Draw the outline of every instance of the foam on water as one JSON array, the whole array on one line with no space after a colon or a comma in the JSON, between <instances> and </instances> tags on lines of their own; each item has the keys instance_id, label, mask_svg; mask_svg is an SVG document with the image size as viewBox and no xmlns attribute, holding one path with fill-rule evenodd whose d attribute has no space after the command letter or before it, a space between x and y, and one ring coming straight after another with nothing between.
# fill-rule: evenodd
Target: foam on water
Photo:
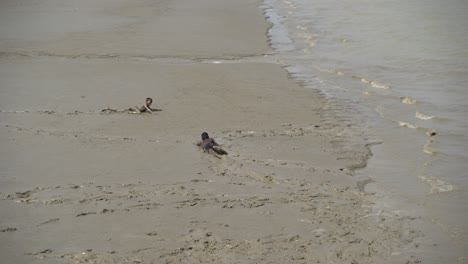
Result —
<instances>
[{"instance_id":1,"label":"foam on water","mask_svg":"<svg viewBox=\"0 0 468 264\"><path fill-rule=\"evenodd\" d=\"M434 155L436 153L433 149L433 141L429 141L429 142L425 144L423 148L423 152L427 154Z\"/></svg>"},{"instance_id":2,"label":"foam on water","mask_svg":"<svg viewBox=\"0 0 468 264\"><path fill-rule=\"evenodd\" d=\"M423 120L430 120L434 118L434 116L427 115L419 112L416 112L415 117L420 119Z\"/></svg>"},{"instance_id":3,"label":"foam on water","mask_svg":"<svg viewBox=\"0 0 468 264\"><path fill-rule=\"evenodd\" d=\"M413 129L417 129L418 127L418 126L405 122L400 122L402 121L398 122L401 127L409 128Z\"/></svg>"},{"instance_id":4,"label":"foam on water","mask_svg":"<svg viewBox=\"0 0 468 264\"><path fill-rule=\"evenodd\" d=\"M454 186L441 180L436 178L437 177L423 175L419 175L421 176L417 176L424 182L427 183L430 187L430 193L440 193L452 191L454 190Z\"/></svg>"},{"instance_id":5,"label":"foam on water","mask_svg":"<svg viewBox=\"0 0 468 264\"><path fill-rule=\"evenodd\" d=\"M375 88L384 89L389 89L390 87L390 86L381 82L373 80L370 80L366 78L362 77L353 76L356 80L356 78L361 80L362 83L365 83L370 85Z\"/></svg>"}]
</instances>

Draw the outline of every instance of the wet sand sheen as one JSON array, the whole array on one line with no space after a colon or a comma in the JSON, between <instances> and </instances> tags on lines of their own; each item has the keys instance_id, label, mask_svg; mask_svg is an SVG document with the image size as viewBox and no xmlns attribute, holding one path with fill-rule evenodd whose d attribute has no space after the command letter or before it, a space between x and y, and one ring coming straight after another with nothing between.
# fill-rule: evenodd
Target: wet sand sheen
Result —
<instances>
[{"instance_id":1,"label":"wet sand sheen","mask_svg":"<svg viewBox=\"0 0 468 264\"><path fill-rule=\"evenodd\" d=\"M101 1L93 9L94 1L78 1L64 4L63 9L46 8L56 3L52 0L42 0L34 4L44 8L46 26L50 17L59 17L65 23L59 28L40 27L33 33L18 26L17 34L0 39L0 77L2 84L0 103L0 146L2 158L0 164L0 253L4 262L19 263L269 263L331 263L417 263L419 258L415 251L422 235L412 226L419 220L402 212L373 211L374 195L363 192L370 179L354 177L354 170L365 166L373 143L358 134L352 121L339 116L347 107L324 99L317 90L307 90L290 79L282 67L276 63L242 60L237 63L225 63L222 59L236 59L272 53L265 36L268 26L258 6L261 1L185 1L181 0L152 2ZM202 131L208 131L229 153L229 157L219 160L200 152L193 146ZM155 106L164 110L153 114L96 114L105 107L124 109L142 103L146 96L153 96ZM33 19L36 6L3 1L1 10L23 13L22 19ZM102 27L87 25L69 27L69 10L102 22ZM3 32L14 32L15 18L3 18ZM180 61L138 60L134 57L188 59ZM206 64L199 58L220 62Z\"/></svg>"}]
</instances>

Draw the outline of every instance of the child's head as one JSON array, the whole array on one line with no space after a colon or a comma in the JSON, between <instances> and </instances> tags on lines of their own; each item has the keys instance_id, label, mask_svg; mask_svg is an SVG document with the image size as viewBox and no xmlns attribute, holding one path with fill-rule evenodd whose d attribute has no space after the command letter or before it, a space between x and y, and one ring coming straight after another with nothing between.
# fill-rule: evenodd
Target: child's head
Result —
<instances>
[{"instance_id":1,"label":"child's head","mask_svg":"<svg viewBox=\"0 0 468 264\"><path fill-rule=\"evenodd\" d=\"M201 136L202 140L209 139L209 136L207 132L203 132Z\"/></svg>"},{"instance_id":2,"label":"child's head","mask_svg":"<svg viewBox=\"0 0 468 264\"><path fill-rule=\"evenodd\" d=\"M152 102L153 102L152 98L148 97L146 99L146 106L149 106L147 107L151 106Z\"/></svg>"}]
</instances>

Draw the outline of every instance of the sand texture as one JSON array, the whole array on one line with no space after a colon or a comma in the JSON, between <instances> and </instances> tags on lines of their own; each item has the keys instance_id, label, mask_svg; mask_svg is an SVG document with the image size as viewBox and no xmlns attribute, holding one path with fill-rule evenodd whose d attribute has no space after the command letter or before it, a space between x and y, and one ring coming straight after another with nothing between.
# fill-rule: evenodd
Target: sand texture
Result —
<instances>
[{"instance_id":1,"label":"sand texture","mask_svg":"<svg viewBox=\"0 0 468 264\"><path fill-rule=\"evenodd\" d=\"M58 1L54 0L8 1L0 2L0 255L4 263L419 263L418 246L424 236L413 227L415 219L404 214L373 209L375 196L363 191L368 179L354 177L354 170L364 167L370 154L369 141L351 120L340 117L340 112L352 110L327 100L316 90L304 88L292 80L274 58L265 36L268 26L263 17L259 1L241 0L237 1L217 0ZM230 155L220 158L204 153L194 146L203 131L209 132ZM124 109L142 104L148 95L162 111L151 114L101 113L103 108Z\"/></svg>"}]
</instances>

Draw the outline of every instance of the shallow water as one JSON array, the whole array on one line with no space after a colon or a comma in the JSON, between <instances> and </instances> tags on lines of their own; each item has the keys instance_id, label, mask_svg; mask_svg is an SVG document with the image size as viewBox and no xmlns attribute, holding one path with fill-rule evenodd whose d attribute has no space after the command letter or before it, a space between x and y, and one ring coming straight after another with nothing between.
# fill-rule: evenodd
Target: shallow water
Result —
<instances>
[{"instance_id":1,"label":"shallow water","mask_svg":"<svg viewBox=\"0 0 468 264\"><path fill-rule=\"evenodd\" d=\"M468 2L461 0L437 1L367 0L340 1L336 0L265 0L264 11L273 25L269 32L273 48L292 76L304 82L307 87L318 88L330 97L353 105L358 111L350 113L372 139L383 143L373 148L374 156L369 162L368 167L359 173L373 177L379 186L408 210L422 210L430 220L461 241L462 246L466 248L468 180L468 125L468 24Z\"/></svg>"}]
</instances>

